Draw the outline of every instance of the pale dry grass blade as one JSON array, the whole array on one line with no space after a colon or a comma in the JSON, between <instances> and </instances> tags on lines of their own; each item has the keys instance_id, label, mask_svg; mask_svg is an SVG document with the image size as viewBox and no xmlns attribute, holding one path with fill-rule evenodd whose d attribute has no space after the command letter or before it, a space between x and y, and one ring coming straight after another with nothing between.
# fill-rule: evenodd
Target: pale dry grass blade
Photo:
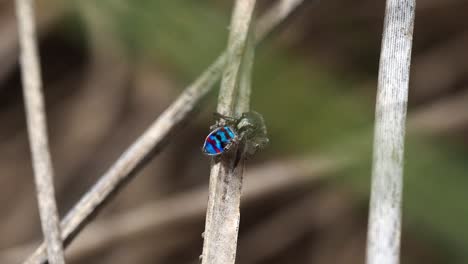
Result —
<instances>
[{"instance_id":1,"label":"pale dry grass blade","mask_svg":"<svg viewBox=\"0 0 468 264\"><path fill-rule=\"evenodd\" d=\"M406 115L407 108L410 62L413 34L415 7L415 0L387 0L379 71L374 138L373 162L371 192L367 244L367 264L399 264L400 248L402 195L403 183L403 161Z\"/></svg>"},{"instance_id":2,"label":"pale dry grass blade","mask_svg":"<svg viewBox=\"0 0 468 264\"><path fill-rule=\"evenodd\" d=\"M21 54L20 58L21 64L22 80L23 90L26 112L28 132L31 149L36 188L41 224L46 243L47 253L51 264L61 264L65 263L62 244L59 217L55 197L53 178L53 170L49 148L44 101L42 90L42 84L39 57L37 47L36 32L34 18L34 0L17 0L16 4L20 49Z\"/></svg>"},{"instance_id":3,"label":"pale dry grass blade","mask_svg":"<svg viewBox=\"0 0 468 264\"><path fill-rule=\"evenodd\" d=\"M240 202L242 190L242 182L244 166L244 154L241 147L234 146L231 155L223 156L219 159L213 159L210 177L209 194L204 235L204 243L201 264L235 263L240 215ZM235 2L230 28L230 33L228 42L226 64L222 78L218 101L217 112L225 116L238 118L244 112L249 111L250 79L253 60L253 45L249 45L251 36L250 31L256 0L239 0Z\"/></svg>"}]
</instances>

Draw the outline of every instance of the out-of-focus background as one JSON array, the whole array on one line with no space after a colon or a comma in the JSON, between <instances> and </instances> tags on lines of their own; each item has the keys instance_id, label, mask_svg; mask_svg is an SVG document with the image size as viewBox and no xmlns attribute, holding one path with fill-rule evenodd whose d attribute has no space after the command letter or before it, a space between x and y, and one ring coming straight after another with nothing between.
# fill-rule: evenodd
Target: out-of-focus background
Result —
<instances>
[{"instance_id":1,"label":"out-of-focus background","mask_svg":"<svg viewBox=\"0 0 468 264\"><path fill-rule=\"evenodd\" d=\"M363 263L366 232L375 96L385 1L306 0L256 51L252 100L252 108L263 114L267 122L271 145L248 162L245 178L237 263ZM222 51L226 44L232 2L224 0L173 0L169 1L129 0L74 1L41 0L36 3L40 50L58 204L62 217L118 157L158 116ZM468 0L418 0L417 4L407 126L402 246L402 264L468 263L468 143L467 139L468 117ZM197 263L201 253L210 161L199 150L208 131L216 104L217 87L200 106L198 114L177 134L173 136L163 151L145 167L78 237L67 250L69 263ZM13 1L0 1L0 263L18 263L29 255L42 239L25 124L18 60L18 42ZM258 5L258 14L268 8L273 1L261 0Z\"/></svg>"}]
</instances>

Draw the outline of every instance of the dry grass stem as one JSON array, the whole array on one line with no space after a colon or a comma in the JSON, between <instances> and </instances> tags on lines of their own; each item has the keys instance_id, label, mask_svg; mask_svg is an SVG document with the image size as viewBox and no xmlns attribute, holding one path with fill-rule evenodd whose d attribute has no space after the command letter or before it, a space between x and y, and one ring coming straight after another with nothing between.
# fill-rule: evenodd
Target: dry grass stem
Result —
<instances>
[{"instance_id":1,"label":"dry grass stem","mask_svg":"<svg viewBox=\"0 0 468 264\"><path fill-rule=\"evenodd\" d=\"M41 224L46 243L47 253L51 264L60 264L65 263L62 244L59 219L55 196L53 178L53 171L48 141L45 109L42 91L42 85L38 51L37 47L34 17L34 4L33 0L17 0L16 5L20 46L21 56L20 55L23 90L26 112L28 132L31 149L36 188Z\"/></svg>"},{"instance_id":2,"label":"dry grass stem","mask_svg":"<svg viewBox=\"0 0 468 264\"><path fill-rule=\"evenodd\" d=\"M403 174L403 159L409 76L414 22L415 0L387 0L380 63L377 95L372 177L366 260L368 264L399 264L401 227L401 217Z\"/></svg>"},{"instance_id":3,"label":"dry grass stem","mask_svg":"<svg viewBox=\"0 0 468 264\"><path fill-rule=\"evenodd\" d=\"M152 157L162 149L163 145L169 138L188 118L202 98L209 92L221 76L225 63L227 57L223 54L188 87L161 115L121 156L99 180L80 200L68 213L62 223L62 237L66 246L89 220L96 214L98 209L116 192ZM36 250L24 263L44 263L48 260L45 251L45 245L41 244ZM270 23L265 23L265 30L272 30L277 25L287 16L283 14L275 19L269 19ZM288 0L281 0L279 4L283 2ZM290 13L295 9L291 8Z\"/></svg>"},{"instance_id":4,"label":"dry grass stem","mask_svg":"<svg viewBox=\"0 0 468 264\"><path fill-rule=\"evenodd\" d=\"M253 36L254 27L253 22L249 30L247 41L245 49L244 56L242 63L240 67L241 70L238 83L239 91L238 90L237 102L236 106L234 110L234 116L241 116L245 112L249 112L250 108L251 83L253 67L255 51L254 46L254 34Z\"/></svg>"},{"instance_id":5,"label":"dry grass stem","mask_svg":"<svg viewBox=\"0 0 468 264\"><path fill-rule=\"evenodd\" d=\"M242 189L242 182L244 162L242 147L232 149L232 155L224 156L219 159L213 159L210 177L209 194L204 235L204 241L202 257L202 264L231 263L235 262L240 215L240 201ZM227 57L219 94L217 112L223 115L231 117L239 117L244 112L249 111L250 80L253 60L253 45L249 45L251 36L250 31L256 0L236 0L231 21L227 52Z\"/></svg>"},{"instance_id":6,"label":"dry grass stem","mask_svg":"<svg viewBox=\"0 0 468 264\"><path fill-rule=\"evenodd\" d=\"M221 86L219 94L217 110L220 114L228 116L235 116L239 101L238 99L240 90L248 89L251 85L244 85L242 89L240 87L240 80L245 78L246 71L241 67L244 63L251 68L251 63L246 62L246 54L250 54L248 42L251 23L256 0L237 0L235 4L230 27L230 31L227 50L226 53L226 62L221 82ZM248 105L244 105L244 111L248 111ZM252 60L252 56L247 56Z\"/></svg>"}]
</instances>

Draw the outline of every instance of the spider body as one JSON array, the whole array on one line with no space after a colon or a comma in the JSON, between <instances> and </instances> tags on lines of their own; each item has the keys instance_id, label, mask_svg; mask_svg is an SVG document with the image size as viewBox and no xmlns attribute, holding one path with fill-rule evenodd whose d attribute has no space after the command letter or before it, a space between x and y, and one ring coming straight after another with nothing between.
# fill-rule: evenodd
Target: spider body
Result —
<instances>
[{"instance_id":1,"label":"spider body","mask_svg":"<svg viewBox=\"0 0 468 264\"><path fill-rule=\"evenodd\" d=\"M249 112L243 113L240 118L236 118L224 116L218 113L215 113L217 120L215 125L211 127L212 130L206 138L203 147L203 152L210 156L218 156L229 151L232 146L242 144L246 154L252 155L259 149L265 147L268 142L266 127L262 116L258 112Z\"/></svg>"},{"instance_id":2,"label":"spider body","mask_svg":"<svg viewBox=\"0 0 468 264\"><path fill-rule=\"evenodd\" d=\"M204 143L203 150L207 155L212 156L216 156L221 154L228 150L233 143L237 141L238 135L232 127L225 125L227 126L222 126L214 129L206 138Z\"/></svg>"}]
</instances>

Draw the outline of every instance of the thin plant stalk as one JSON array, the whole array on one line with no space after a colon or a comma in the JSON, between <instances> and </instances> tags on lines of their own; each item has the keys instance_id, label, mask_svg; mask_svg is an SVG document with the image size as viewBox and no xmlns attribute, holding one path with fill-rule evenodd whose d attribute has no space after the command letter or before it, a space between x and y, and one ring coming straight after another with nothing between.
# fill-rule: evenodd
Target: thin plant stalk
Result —
<instances>
[{"instance_id":1,"label":"thin plant stalk","mask_svg":"<svg viewBox=\"0 0 468 264\"><path fill-rule=\"evenodd\" d=\"M35 183L42 229L45 238L48 257L51 264L61 264L65 263L61 235L60 225L54 190L52 161L49 149L44 101L42 90L42 86L41 73L37 45L34 18L34 0L16 0L16 6L20 48L21 54L20 58L21 64L23 93L25 104L28 133L31 149Z\"/></svg>"},{"instance_id":2,"label":"thin plant stalk","mask_svg":"<svg viewBox=\"0 0 468 264\"><path fill-rule=\"evenodd\" d=\"M204 236L204 243L202 257L202 264L211 264L222 263L229 264L235 262L240 215L240 201L242 189L242 181L244 166L243 147L232 149L232 155L213 160L210 177L209 194ZM253 48L250 31L256 0L236 0L231 22L227 51L227 59L219 94L217 112L224 116L239 117L244 112L249 111L250 83L250 79L253 61Z\"/></svg>"},{"instance_id":3,"label":"thin plant stalk","mask_svg":"<svg viewBox=\"0 0 468 264\"><path fill-rule=\"evenodd\" d=\"M239 84L238 101L234 110L234 116L240 116L244 113L250 111L250 101L252 76L254 59L255 52L254 37L254 30L255 26L253 22L250 27L243 60L241 66L241 70L239 78Z\"/></svg>"},{"instance_id":4,"label":"thin plant stalk","mask_svg":"<svg viewBox=\"0 0 468 264\"><path fill-rule=\"evenodd\" d=\"M145 164L161 150L172 134L176 132L183 123L187 121L200 101L204 98L220 78L226 61L226 56L223 52L216 61L205 70L161 115L119 158L88 192L84 194L78 203L70 210L62 221L62 238L64 246L68 245L81 230L92 218L104 204L130 180ZM304 0L281 0L258 21L262 26L257 35L255 43L260 41L287 17ZM24 263L30 264L43 263L47 262L46 248L43 242L28 258ZM282 12L274 16L273 10L278 10L278 5L283 6ZM285 5L285 1L293 3Z\"/></svg>"},{"instance_id":5,"label":"thin plant stalk","mask_svg":"<svg viewBox=\"0 0 468 264\"><path fill-rule=\"evenodd\" d=\"M373 164L369 219L367 241L367 249L366 264L399 264L400 247L403 176L403 164L405 129L407 106L410 65L415 11L415 0L387 0L386 5L383 38L379 70L374 137Z\"/></svg>"}]
</instances>

